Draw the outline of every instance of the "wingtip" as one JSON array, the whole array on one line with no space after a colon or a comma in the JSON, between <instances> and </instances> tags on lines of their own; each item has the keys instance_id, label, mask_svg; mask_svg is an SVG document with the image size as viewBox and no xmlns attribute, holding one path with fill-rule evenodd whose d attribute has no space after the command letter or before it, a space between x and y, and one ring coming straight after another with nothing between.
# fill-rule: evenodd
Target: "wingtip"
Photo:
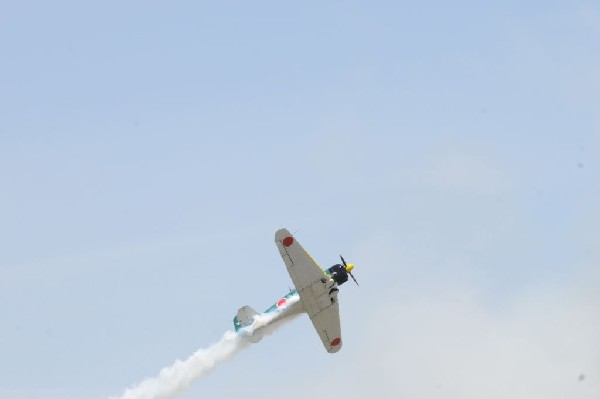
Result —
<instances>
[{"instance_id":1,"label":"wingtip","mask_svg":"<svg viewBox=\"0 0 600 399\"><path fill-rule=\"evenodd\" d=\"M286 228L281 228L275 232L275 240L276 242L280 241L284 238L285 238L292 235L291 234Z\"/></svg>"}]
</instances>

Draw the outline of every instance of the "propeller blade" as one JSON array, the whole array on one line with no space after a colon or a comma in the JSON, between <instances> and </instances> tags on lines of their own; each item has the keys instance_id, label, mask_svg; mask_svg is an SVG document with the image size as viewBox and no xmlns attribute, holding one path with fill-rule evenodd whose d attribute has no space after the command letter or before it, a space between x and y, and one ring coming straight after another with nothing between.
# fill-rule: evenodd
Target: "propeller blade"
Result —
<instances>
[{"instance_id":1,"label":"propeller blade","mask_svg":"<svg viewBox=\"0 0 600 399\"><path fill-rule=\"evenodd\" d=\"M357 285L358 287L359 285L357 281L351 272L349 272L350 275L354 281Z\"/></svg>"},{"instance_id":2,"label":"propeller blade","mask_svg":"<svg viewBox=\"0 0 600 399\"><path fill-rule=\"evenodd\" d=\"M346 266L347 265L342 255L340 255L340 257L344 266Z\"/></svg>"}]
</instances>

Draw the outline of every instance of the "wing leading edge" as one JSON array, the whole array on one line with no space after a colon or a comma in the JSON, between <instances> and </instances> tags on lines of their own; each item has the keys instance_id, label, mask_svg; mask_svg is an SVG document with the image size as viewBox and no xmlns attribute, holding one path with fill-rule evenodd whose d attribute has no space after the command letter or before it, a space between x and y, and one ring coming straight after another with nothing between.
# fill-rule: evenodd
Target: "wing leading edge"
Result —
<instances>
[{"instance_id":1,"label":"wing leading edge","mask_svg":"<svg viewBox=\"0 0 600 399\"><path fill-rule=\"evenodd\" d=\"M275 241L287 269L299 295L302 303L322 341L324 346L329 353L337 353L342 347L341 335L341 329L339 315L339 305L337 299L337 286L323 271L292 235L287 229L279 229L275 235Z\"/></svg>"}]
</instances>

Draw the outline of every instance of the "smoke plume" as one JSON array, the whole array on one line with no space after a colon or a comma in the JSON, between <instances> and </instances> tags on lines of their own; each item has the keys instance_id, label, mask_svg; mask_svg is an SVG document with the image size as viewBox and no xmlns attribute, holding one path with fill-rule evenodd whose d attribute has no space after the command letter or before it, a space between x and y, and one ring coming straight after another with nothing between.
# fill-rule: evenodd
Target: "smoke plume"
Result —
<instances>
[{"instance_id":1,"label":"smoke plume","mask_svg":"<svg viewBox=\"0 0 600 399\"><path fill-rule=\"evenodd\" d=\"M119 399L165 399L172 398L178 394L182 393L195 381L203 377L219 364L232 358L240 351L250 345L248 338L254 334L269 335L282 325L284 320L288 321L298 315L291 306L298 301L298 296L289 299L287 304L275 312L255 316L253 323L237 332L227 331L219 341L206 348L202 348L183 361L178 360L172 365L162 369L157 377L147 379L135 386L125 390Z\"/></svg>"}]
</instances>

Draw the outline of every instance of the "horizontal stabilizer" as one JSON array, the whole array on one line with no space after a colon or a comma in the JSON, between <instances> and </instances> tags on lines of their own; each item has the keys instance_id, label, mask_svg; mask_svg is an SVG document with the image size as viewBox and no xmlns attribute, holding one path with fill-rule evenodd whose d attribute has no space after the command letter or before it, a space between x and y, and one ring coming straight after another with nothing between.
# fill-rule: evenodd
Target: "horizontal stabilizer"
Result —
<instances>
[{"instance_id":1,"label":"horizontal stabilizer","mask_svg":"<svg viewBox=\"0 0 600 399\"><path fill-rule=\"evenodd\" d=\"M234 324L237 332L241 328L252 324L254 320L254 316L260 315L259 313L251 307L247 305L245 305L238 310L237 315L234 319Z\"/></svg>"}]
</instances>

